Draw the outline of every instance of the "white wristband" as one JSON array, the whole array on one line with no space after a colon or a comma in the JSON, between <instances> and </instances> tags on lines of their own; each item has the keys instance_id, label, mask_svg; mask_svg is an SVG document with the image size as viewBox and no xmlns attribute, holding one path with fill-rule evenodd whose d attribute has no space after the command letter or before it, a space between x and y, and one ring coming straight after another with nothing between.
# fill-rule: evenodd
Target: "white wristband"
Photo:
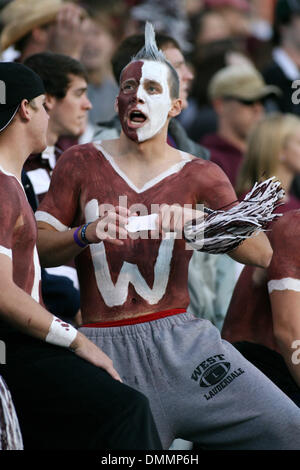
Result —
<instances>
[{"instance_id":1,"label":"white wristband","mask_svg":"<svg viewBox=\"0 0 300 470\"><path fill-rule=\"evenodd\" d=\"M63 321L55 316L53 316L53 320L50 327L49 331L46 337L45 341L52 344L68 348L74 340L77 334L77 330L71 325Z\"/></svg>"},{"instance_id":2,"label":"white wristband","mask_svg":"<svg viewBox=\"0 0 300 470\"><path fill-rule=\"evenodd\" d=\"M291 278L281 278L283 279L275 280L270 280L268 283L268 290L269 294L273 292L275 290L281 291L286 290L290 290L298 292L300 292L300 281L299 279Z\"/></svg>"}]
</instances>

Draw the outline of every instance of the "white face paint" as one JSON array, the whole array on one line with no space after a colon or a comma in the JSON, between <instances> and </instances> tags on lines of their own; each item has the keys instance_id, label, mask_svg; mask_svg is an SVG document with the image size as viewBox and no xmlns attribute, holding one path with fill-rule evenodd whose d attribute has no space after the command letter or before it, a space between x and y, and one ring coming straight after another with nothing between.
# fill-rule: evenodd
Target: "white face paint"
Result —
<instances>
[{"instance_id":1,"label":"white face paint","mask_svg":"<svg viewBox=\"0 0 300 470\"><path fill-rule=\"evenodd\" d=\"M157 134L163 127L167 119L171 107L170 88L169 90L168 76L169 72L168 68L165 64L153 61L143 61L142 74L137 92L138 103L137 108L148 118L144 125L136 130L139 142L142 142L151 138Z\"/></svg>"}]
</instances>

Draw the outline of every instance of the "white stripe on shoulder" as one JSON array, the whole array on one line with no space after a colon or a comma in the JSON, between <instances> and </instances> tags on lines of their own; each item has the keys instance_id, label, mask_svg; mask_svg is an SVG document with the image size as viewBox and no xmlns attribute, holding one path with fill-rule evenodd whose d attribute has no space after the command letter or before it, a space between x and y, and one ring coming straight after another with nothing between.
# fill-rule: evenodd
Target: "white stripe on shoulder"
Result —
<instances>
[{"instance_id":1,"label":"white stripe on shoulder","mask_svg":"<svg viewBox=\"0 0 300 470\"><path fill-rule=\"evenodd\" d=\"M65 231L69 229L70 228L63 224L59 221L59 220L50 214L46 212L42 211L36 211L35 216L36 220L39 221L47 223L52 226L58 231L62 231L61 232Z\"/></svg>"},{"instance_id":2,"label":"white stripe on shoulder","mask_svg":"<svg viewBox=\"0 0 300 470\"><path fill-rule=\"evenodd\" d=\"M3 254L7 256L11 259L12 259L12 251L11 249L7 249L7 248L0 245L0 254Z\"/></svg>"},{"instance_id":3,"label":"white stripe on shoulder","mask_svg":"<svg viewBox=\"0 0 300 470\"><path fill-rule=\"evenodd\" d=\"M24 189L22 183L14 174L7 171L0 165L0 171L4 174L8 176L14 177L17 180L21 187L24 192L26 191Z\"/></svg>"},{"instance_id":4,"label":"white stripe on shoulder","mask_svg":"<svg viewBox=\"0 0 300 470\"><path fill-rule=\"evenodd\" d=\"M292 290L298 292L300 292L300 281L299 279L289 278L282 278L284 279L276 280L272 280L268 282L268 288L269 294L275 290L281 291L286 290Z\"/></svg>"}]
</instances>

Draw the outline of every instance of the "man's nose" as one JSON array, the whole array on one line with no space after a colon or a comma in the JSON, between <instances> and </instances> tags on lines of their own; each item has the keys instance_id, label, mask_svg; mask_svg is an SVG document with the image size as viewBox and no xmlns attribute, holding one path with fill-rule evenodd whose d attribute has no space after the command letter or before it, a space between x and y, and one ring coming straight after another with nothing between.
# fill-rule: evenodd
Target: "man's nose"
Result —
<instances>
[{"instance_id":1,"label":"man's nose","mask_svg":"<svg viewBox=\"0 0 300 470\"><path fill-rule=\"evenodd\" d=\"M263 115L265 110L263 103L259 102L258 102L254 104L254 110L257 115Z\"/></svg>"},{"instance_id":2,"label":"man's nose","mask_svg":"<svg viewBox=\"0 0 300 470\"><path fill-rule=\"evenodd\" d=\"M189 81L193 79L194 77L194 75L191 69L185 64L184 67L184 73L183 75L185 80Z\"/></svg>"},{"instance_id":3,"label":"man's nose","mask_svg":"<svg viewBox=\"0 0 300 470\"><path fill-rule=\"evenodd\" d=\"M145 92L144 90L140 85L137 90L136 99L137 102L143 104L144 104L146 100L145 99Z\"/></svg>"},{"instance_id":4,"label":"man's nose","mask_svg":"<svg viewBox=\"0 0 300 470\"><path fill-rule=\"evenodd\" d=\"M89 97L85 96L84 97L82 105L83 109L88 110L92 109L93 106L91 102L88 98Z\"/></svg>"}]
</instances>

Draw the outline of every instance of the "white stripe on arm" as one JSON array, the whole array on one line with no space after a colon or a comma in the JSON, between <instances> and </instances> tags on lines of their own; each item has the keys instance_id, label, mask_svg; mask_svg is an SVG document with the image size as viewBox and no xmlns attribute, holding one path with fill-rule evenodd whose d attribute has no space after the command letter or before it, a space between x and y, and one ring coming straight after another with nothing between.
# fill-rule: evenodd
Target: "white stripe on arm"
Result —
<instances>
[{"instance_id":1,"label":"white stripe on arm","mask_svg":"<svg viewBox=\"0 0 300 470\"><path fill-rule=\"evenodd\" d=\"M0 245L0 254L3 254L7 256L12 260L12 251L11 249L7 249L7 248Z\"/></svg>"},{"instance_id":2,"label":"white stripe on arm","mask_svg":"<svg viewBox=\"0 0 300 470\"><path fill-rule=\"evenodd\" d=\"M50 214L46 212L42 211L36 211L35 213L35 217L37 221L43 222L47 223L52 226L58 231L62 232L67 230L70 228L63 224L59 221L59 220Z\"/></svg>"},{"instance_id":3,"label":"white stripe on arm","mask_svg":"<svg viewBox=\"0 0 300 470\"><path fill-rule=\"evenodd\" d=\"M268 282L268 290L269 294L275 290L281 291L286 290L290 290L298 292L300 292L300 281L299 279L291 278L282 278L284 279L276 280L272 280Z\"/></svg>"}]
</instances>

